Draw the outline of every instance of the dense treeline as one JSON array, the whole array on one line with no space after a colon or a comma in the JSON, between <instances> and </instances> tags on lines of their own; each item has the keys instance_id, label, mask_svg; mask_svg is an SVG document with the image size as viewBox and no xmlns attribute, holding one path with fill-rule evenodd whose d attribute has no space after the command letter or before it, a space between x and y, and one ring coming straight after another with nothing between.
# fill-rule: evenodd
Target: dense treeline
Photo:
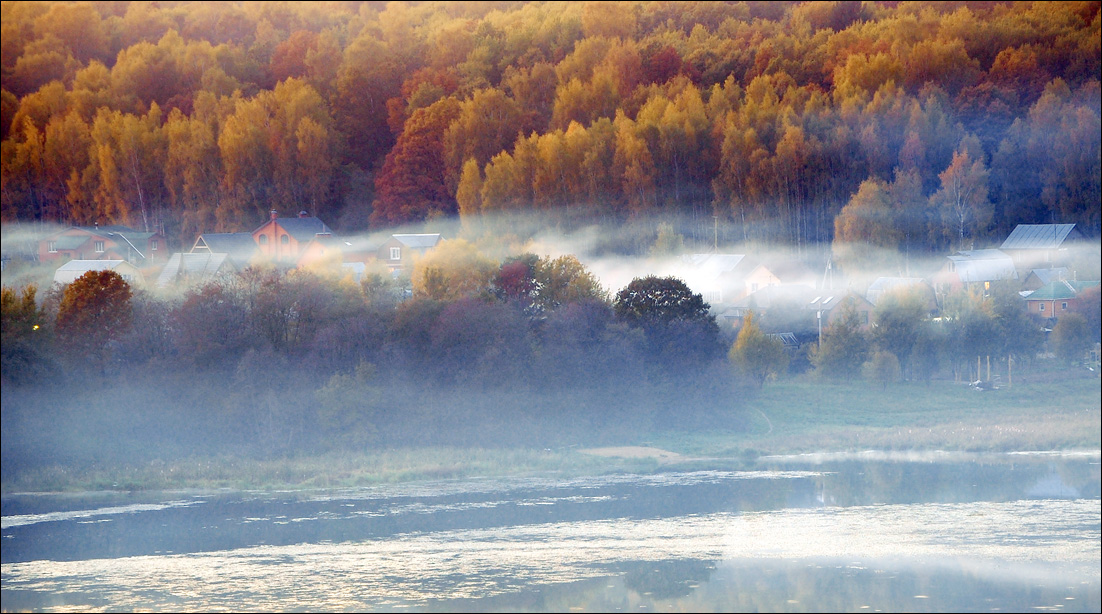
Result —
<instances>
[{"instance_id":1,"label":"dense treeline","mask_svg":"<svg viewBox=\"0 0 1102 614\"><path fill-rule=\"evenodd\" d=\"M610 296L574 257L515 256L498 263L458 239L447 250L421 262L410 280L413 294L384 271L369 275L360 285L327 270L252 268L170 297L131 289L115 272L94 272L38 296L35 287L3 288L4 467L67 461L89 447L99 449L91 458L121 454L141 458L196 454L275 454L402 445L559 445L605 441L662 428L737 427L745 417L733 401L737 383L723 361L725 340L701 297L673 278L646 278Z\"/></svg>"},{"instance_id":2,"label":"dense treeline","mask_svg":"<svg viewBox=\"0 0 1102 614\"><path fill-rule=\"evenodd\" d=\"M646 2L159 2L4 2L2 6L2 219L159 226L185 244L198 232L249 230L270 210L309 210L345 232L427 220L441 215L539 211L556 221L617 221L657 213L691 220L684 233L710 239L715 216L724 223L725 241L765 238L798 246L835 239L888 248L941 249L1004 236L1018 223L1074 222L1096 237L1100 227L1100 2Z\"/></svg>"},{"instance_id":3,"label":"dense treeline","mask_svg":"<svg viewBox=\"0 0 1102 614\"><path fill-rule=\"evenodd\" d=\"M68 286L54 285L40 296L35 286L2 289L3 466L8 469L114 460L145 462L197 455L278 455L410 445L493 445L560 446L632 440L658 431L745 428L749 399L768 380L810 370L827 381L865 378L884 386L946 378L968 381L1027 371L1045 345L1041 322L1029 316L1011 283L951 294L935 320L923 296L903 292L882 297L867 331L853 311L824 329L821 342L792 355L751 316L738 333L720 328L702 297L675 277L644 276L610 295L574 256L542 257L527 253L496 260L459 238L423 258L404 282L379 269L357 283L331 269L251 268L172 295L133 289L113 271L89 272ZM1048 346L1066 361L1079 361L1099 337L1098 287L1083 295L1080 313L1062 315Z\"/></svg>"}]
</instances>

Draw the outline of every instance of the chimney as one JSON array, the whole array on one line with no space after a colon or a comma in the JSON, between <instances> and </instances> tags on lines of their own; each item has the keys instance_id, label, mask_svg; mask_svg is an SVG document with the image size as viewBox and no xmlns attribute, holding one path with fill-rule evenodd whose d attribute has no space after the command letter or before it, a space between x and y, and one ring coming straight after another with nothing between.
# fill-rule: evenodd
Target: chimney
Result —
<instances>
[{"instance_id":1,"label":"chimney","mask_svg":"<svg viewBox=\"0 0 1102 614\"><path fill-rule=\"evenodd\" d=\"M300 218L306 218L310 217L307 211L303 210L301 210L298 214L299 219Z\"/></svg>"},{"instance_id":2,"label":"chimney","mask_svg":"<svg viewBox=\"0 0 1102 614\"><path fill-rule=\"evenodd\" d=\"M278 215L277 210L274 209L270 210L270 220L276 220Z\"/></svg>"}]
</instances>

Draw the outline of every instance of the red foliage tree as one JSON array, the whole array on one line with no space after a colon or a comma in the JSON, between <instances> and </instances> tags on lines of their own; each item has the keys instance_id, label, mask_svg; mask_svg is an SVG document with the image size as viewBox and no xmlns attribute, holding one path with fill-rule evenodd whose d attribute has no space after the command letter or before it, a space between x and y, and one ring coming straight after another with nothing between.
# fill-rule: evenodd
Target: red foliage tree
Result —
<instances>
[{"instance_id":1,"label":"red foliage tree","mask_svg":"<svg viewBox=\"0 0 1102 614\"><path fill-rule=\"evenodd\" d=\"M381 172L376 180L377 197L370 218L372 224L397 224L424 219L432 210L450 214L456 211L455 201L446 189L443 138L448 126L459 116L460 104L452 98L446 98L428 107L414 112L394 148L387 156Z\"/></svg>"}]
</instances>

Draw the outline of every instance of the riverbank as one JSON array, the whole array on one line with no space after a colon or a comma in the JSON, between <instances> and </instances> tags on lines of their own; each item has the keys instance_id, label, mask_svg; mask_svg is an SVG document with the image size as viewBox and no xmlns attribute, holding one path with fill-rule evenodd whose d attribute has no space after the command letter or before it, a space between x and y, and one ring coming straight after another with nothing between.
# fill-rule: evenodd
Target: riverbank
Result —
<instances>
[{"instance_id":1,"label":"riverbank","mask_svg":"<svg viewBox=\"0 0 1102 614\"><path fill-rule=\"evenodd\" d=\"M335 452L322 455L274 459L220 457L159 461L145 465L107 465L77 468L54 465L15 475L4 472L3 492L62 492L108 490L138 491L188 489L304 489L355 487L375 484L461 478L542 475L570 476L620 472L651 472L680 468L752 468L761 456L818 452L901 451L934 451L1003 452L1097 450L1102 446L1102 387L1097 375L1086 370L1051 369L1018 375L1012 386L982 391L951 381L870 386L865 383L825 383L806 376L769 384L744 406L749 423L746 431L678 432L654 433L644 439L598 448L575 446L538 449L505 449L444 447Z\"/></svg>"}]
</instances>

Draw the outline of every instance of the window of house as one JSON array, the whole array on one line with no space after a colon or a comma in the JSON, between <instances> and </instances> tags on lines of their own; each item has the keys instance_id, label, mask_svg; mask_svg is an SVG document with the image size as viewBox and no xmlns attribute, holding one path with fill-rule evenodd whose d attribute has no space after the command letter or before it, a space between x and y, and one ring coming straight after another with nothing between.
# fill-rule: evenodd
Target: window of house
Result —
<instances>
[{"instance_id":1,"label":"window of house","mask_svg":"<svg viewBox=\"0 0 1102 614\"><path fill-rule=\"evenodd\" d=\"M1066 302L1062 302L1061 305L1061 309L1063 310L1067 310L1068 308L1068 303Z\"/></svg>"},{"instance_id":2,"label":"window of house","mask_svg":"<svg viewBox=\"0 0 1102 614\"><path fill-rule=\"evenodd\" d=\"M290 244L289 243L289 235L283 234L280 238L281 244L286 245Z\"/></svg>"},{"instance_id":3,"label":"window of house","mask_svg":"<svg viewBox=\"0 0 1102 614\"><path fill-rule=\"evenodd\" d=\"M268 239L267 235L260 235L259 238L259 244L262 245L267 245L268 241Z\"/></svg>"},{"instance_id":4,"label":"window of house","mask_svg":"<svg viewBox=\"0 0 1102 614\"><path fill-rule=\"evenodd\" d=\"M151 250L153 251L157 251L158 249L158 241L156 240L152 240L151 243Z\"/></svg>"},{"instance_id":5,"label":"window of house","mask_svg":"<svg viewBox=\"0 0 1102 614\"><path fill-rule=\"evenodd\" d=\"M54 241L49 241L48 244L48 252L51 253L57 253L56 242Z\"/></svg>"},{"instance_id":6,"label":"window of house","mask_svg":"<svg viewBox=\"0 0 1102 614\"><path fill-rule=\"evenodd\" d=\"M94 246L95 252L99 253L103 253L105 250L105 241L95 241Z\"/></svg>"},{"instance_id":7,"label":"window of house","mask_svg":"<svg viewBox=\"0 0 1102 614\"><path fill-rule=\"evenodd\" d=\"M1045 305L1044 303L1040 303L1039 306L1039 310L1040 312L1044 312L1045 310Z\"/></svg>"},{"instance_id":8,"label":"window of house","mask_svg":"<svg viewBox=\"0 0 1102 614\"><path fill-rule=\"evenodd\" d=\"M862 320L862 324L864 325L868 325L869 321L869 312L865 311L863 311L862 313L861 311Z\"/></svg>"},{"instance_id":9,"label":"window of house","mask_svg":"<svg viewBox=\"0 0 1102 614\"><path fill-rule=\"evenodd\" d=\"M401 260L401 249L398 247L390 247L390 260Z\"/></svg>"},{"instance_id":10,"label":"window of house","mask_svg":"<svg viewBox=\"0 0 1102 614\"><path fill-rule=\"evenodd\" d=\"M752 283L751 286L751 292L756 292L758 289L758 283Z\"/></svg>"}]
</instances>

